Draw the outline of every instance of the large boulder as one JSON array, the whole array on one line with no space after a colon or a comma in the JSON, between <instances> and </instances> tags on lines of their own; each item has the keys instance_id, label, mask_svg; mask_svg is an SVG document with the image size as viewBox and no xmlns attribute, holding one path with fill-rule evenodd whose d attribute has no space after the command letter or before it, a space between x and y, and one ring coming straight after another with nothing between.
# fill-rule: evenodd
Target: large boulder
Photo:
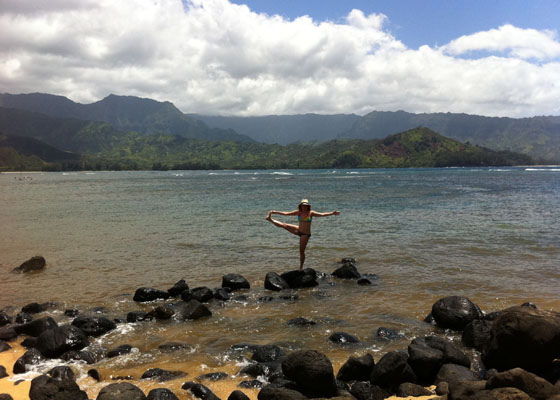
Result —
<instances>
[{"instance_id":1,"label":"large boulder","mask_svg":"<svg viewBox=\"0 0 560 400\"><path fill-rule=\"evenodd\" d=\"M270 272L266 274L264 284L265 289L276 291L280 291L286 289L290 287L289 285L281 276L274 272Z\"/></svg>"},{"instance_id":2,"label":"large boulder","mask_svg":"<svg viewBox=\"0 0 560 400\"><path fill-rule=\"evenodd\" d=\"M323 354L313 350L303 350L294 352L287 356L282 363L282 370L285 376L296 383L303 393L309 397L325 397L329 398L337 395L337 387L331 361Z\"/></svg>"},{"instance_id":3,"label":"large boulder","mask_svg":"<svg viewBox=\"0 0 560 400\"><path fill-rule=\"evenodd\" d=\"M252 356L252 360L261 363L271 362L279 360L283 353L280 347L276 345L264 345L262 346L258 346L254 351Z\"/></svg>"},{"instance_id":4,"label":"large boulder","mask_svg":"<svg viewBox=\"0 0 560 400\"><path fill-rule=\"evenodd\" d=\"M147 398L147 400L179 400L179 398L170 390L166 388L155 388L157 389L153 389L148 393Z\"/></svg>"},{"instance_id":5,"label":"large boulder","mask_svg":"<svg viewBox=\"0 0 560 400\"><path fill-rule=\"evenodd\" d=\"M560 315L554 312L534 309L530 307L516 306L502 311L492 324L491 339L485 348L483 354L483 362L488 369L493 368L502 371L519 367L529 371L541 369L550 365L553 359L560 357Z\"/></svg>"},{"instance_id":6,"label":"large boulder","mask_svg":"<svg viewBox=\"0 0 560 400\"><path fill-rule=\"evenodd\" d=\"M36 349L30 349L23 354L15 363L13 367L13 373L16 374L25 373L27 370L27 365L36 365L46 361L45 357Z\"/></svg>"},{"instance_id":7,"label":"large boulder","mask_svg":"<svg viewBox=\"0 0 560 400\"><path fill-rule=\"evenodd\" d=\"M45 357L52 358L56 358L69 351L78 351L89 345L88 337L78 328L72 325L64 325L66 326L57 327L48 330L44 332L38 337L37 348Z\"/></svg>"},{"instance_id":8,"label":"large boulder","mask_svg":"<svg viewBox=\"0 0 560 400\"><path fill-rule=\"evenodd\" d=\"M171 288L167 290L168 294L172 297L176 297L180 296L183 291L189 290L189 286L188 285L184 279L181 279L172 286Z\"/></svg>"},{"instance_id":9,"label":"large boulder","mask_svg":"<svg viewBox=\"0 0 560 400\"><path fill-rule=\"evenodd\" d=\"M32 302L22 307L22 312L24 313L33 314L37 314L46 311L48 308L53 306L55 304L48 302L42 303Z\"/></svg>"},{"instance_id":10,"label":"large boulder","mask_svg":"<svg viewBox=\"0 0 560 400\"><path fill-rule=\"evenodd\" d=\"M97 400L146 400L146 397L140 388L130 383L126 382L122 382L120 383L113 383L108 385L101 389L96 399Z\"/></svg>"},{"instance_id":11,"label":"large boulder","mask_svg":"<svg viewBox=\"0 0 560 400\"><path fill-rule=\"evenodd\" d=\"M317 274L315 270L311 268L306 268L301 271L297 270L285 272L286 273L281 274L281 278L285 280L288 284L290 288L301 288L314 287L318 285Z\"/></svg>"},{"instance_id":12,"label":"large boulder","mask_svg":"<svg viewBox=\"0 0 560 400\"><path fill-rule=\"evenodd\" d=\"M244 289L250 289L250 283L246 278L239 274L227 274L222 277L222 288L229 288L233 291Z\"/></svg>"},{"instance_id":13,"label":"large boulder","mask_svg":"<svg viewBox=\"0 0 560 400\"><path fill-rule=\"evenodd\" d=\"M193 382L187 382L182 385L182 389L188 390L196 397L202 400L220 400L209 388L202 384L197 383Z\"/></svg>"},{"instance_id":14,"label":"large boulder","mask_svg":"<svg viewBox=\"0 0 560 400\"><path fill-rule=\"evenodd\" d=\"M435 380L435 384L442 382L447 382L451 388L458 383L466 381L476 381L480 378L472 371L470 369L460 365L452 364L444 364L438 372Z\"/></svg>"},{"instance_id":15,"label":"large boulder","mask_svg":"<svg viewBox=\"0 0 560 400\"><path fill-rule=\"evenodd\" d=\"M204 305L197 300L193 299L188 302L178 314L182 320L194 320L209 316L212 316L212 312Z\"/></svg>"},{"instance_id":16,"label":"large boulder","mask_svg":"<svg viewBox=\"0 0 560 400\"><path fill-rule=\"evenodd\" d=\"M450 296L438 300L432 307L432 315L438 325L444 328L448 328L456 330L461 330L470 322L476 319L479 319L484 315L477 305L471 302L468 298L460 296Z\"/></svg>"},{"instance_id":17,"label":"large boulder","mask_svg":"<svg viewBox=\"0 0 560 400\"><path fill-rule=\"evenodd\" d=\"M46 264L45 258L41 256L34 256L21 264L20 266L13 269L12 272L19 273L26 273L30 272L43 270L45 268Z\"/></svg>"},{"instance_id":18,"label":"large boulder","mask_svg":"<svg viewBox=\"0 0 560 400\"><path fill-rule=\"evenodd\" d=\"M34 337L39 337L42 333L46 331L54 328L58 326L58 325L54 319L50 317L45 317L20 325L14 327L15 331L19 334L23 334Z\"/></svg>"},{"instance_id":19,"label":"large boulder","mask_svg":"<svg viewBox=\"0 0 560 400\"><path fill-rule=\"evenodd\" d=\"M491 337L491 333L492 321L486 320L474 320L465 326L462 335L462 340L465 345L474 348L479 351L482 351L485 346L490 342Z\"/></svg>"},{"instance_id":20,"label":"large boulder","mask_svg":"<svg viewBox=\"0 0 560 400\"><path fill-rule=\"evenodd\" d=\"M537 400L543 400L547 399L555 394L560 394L560 389L555 389L554 385L542 378L519 368L514 369L496 374L489 379L486 384L486 389L493 389L507 387L513 387L521 390Z\"/></svg>"},{"instance_id":21,"label":"large boulder","mask_svg":"<svg viewBox=\"0 0 560 400\"><path fill-rule=\"evenodd\" d=\"M282 387L276 387L272 385L269 385L260 390L258 396L258 400L305 400L308 398L296 390L294 390Z\"/></svg>"},{"instance_id":22,"label":"large boulder","mask_svg":"<svg viewBox=\"0 0 560 400\"><path fill-rule=\"evenodd\" d=\"M446 339L434 336L428 336L414 339L408 347L408 351L409 355L408 362L421 382L431 384L435 378L442 365L447 364L457 364L469 368L471 363L469 358L458 348L452 343Z\"/></svg>"},{"instance_id":23,"label":"large boulder","mask_svg":"<svg viewBox=\"0 0 560 400\"><path fill-rule=\"evenodd\" d=\"M73 380L67 379L57 379L46 375L42 375L32 379L29 394L30 400L88 400L87 392L81 390L77 384Z\"/></svg>"},{"instance_id":24,"label":"large boulder","mask_svg":"<svg viewBox=\"0 0 560 400\"><path fill-rule=\"evenodd\" d=\"M382 400L391 396L391 392L376 385L372 385L368 382L358 382L353 384L349 392L358 400Z\"/></svg>"},{"instance_id":25,"label":"large boulder","mask_svg":"<svg viewBox=\"0 0 560 400\"><path fill-rule=\"evenodd\" d=\"M134 295L133 300L137 302L149 302L154 301L160 299L168 299L171 295L166 291L153 288L146 287L142 287L137 289Z\"/></svg>"},{"instance_id":26,"label":"large boulder","mask_svg":"<svg viewBox=\"0 0 560 400\"><path fill-rule=\"evenodd\" d=\"M356 280L361 278L361 274L358 271L355 264L350 262L345 262L347 263L344 263L334 271L333 271L332 275L338 278L343 279L352 279Z\"/></svg>"},{"instance_id":27,"label":"large boulder","mask_svg":"<svg viewBox=\"0 0 560 400\"><path fill-rule=\"evenodd\" d=\"M414 372L408 363L409 354L399 351L391 351L383 356L374 367L370 379L371 383L386 388L396 388L402 383L406 382L415 383L417 379Z\"/></svg>"},{"instance_id":28,"label":"large boulder","mask_svg":"<svg viewBox=\"0 0 560 400\"><path fill-rule=\"evenodd\" d=\"M198 287L191 290L190 294L190 298L198 301L202 303L209 302L213 297L213 292L210 288L206 287ZM185 292L182 294L182 298L185 302L186 301L184 297L183 294L190 293L189 292Z\"/></svg>"},{"instance_id":29,"label":"large boulder","mask_svg":"<svg viewBox=\"0 0 560 400\"><path fill-rule=\"evenodd\" d=\"M371 354L366 354L360 357L356 357L350 356L348 360L342 365L338 372L336 377L338 380L347 382L350 381L368 381L374 368L375 364L374 360Z\"/></svg>"},{"instance_id":30,"label":"large boulder","mask_svg":"<svg viewBox=\"0 0 560 400\"><path fill-rule=\"evenodd\" d=\"M72 321L72 325L77 327L80 329L88 336L98 337L116 328L116 324L111 320L107 318L99 316L79 316Z\"/></svg>"}]
</instances>

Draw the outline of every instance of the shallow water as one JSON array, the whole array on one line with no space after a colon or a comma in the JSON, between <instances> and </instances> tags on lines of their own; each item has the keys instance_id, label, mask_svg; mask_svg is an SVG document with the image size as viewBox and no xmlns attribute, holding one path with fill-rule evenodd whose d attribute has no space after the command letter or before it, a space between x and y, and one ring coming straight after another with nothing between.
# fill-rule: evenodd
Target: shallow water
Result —
<instances>
[{"instance_id":1,"label":"shallow water","mask_svg":"<svg viewBox=\"0 0 560 400\"><path fill-rule=\"evenodd\" d=\"M0 271L2 275L0 307L20 307L31 302L59 301L55 317L64 322L63 308L76 307L85 312L96 306L106 306L108 316L123 318L128 311L153 308L131 301L136 287L147 286L166 289L183 277L190 286L220 286L223 273L242 273L253 285L246 300L225 304L211 303L213 318L195 322L152 322L119 325L119 329L98 340L107 347L128 343L140 349L133 355L104 361L96 367L105 375L139 375L151 366L184 366L192 378L209 370L237 370L235 358L227 349L238 342L280 343L287 348L312 348L326 352L338 366L352 353L372 351L379 355L404 345L413 337L434 329L421 321L437 299L450 294L466 295L488 312L532 300L541 308L560 310L560 169L554 168L435 169L304 171L203 171L0 174ZM267 294L262 285L267 271L281 272L299 267L297 238L264 220L267 210L293 210L302 197L309 198L317 211L341 210L341 215L315 219L305 265L330 274L343 256L356 257L361 273L375 273L381 277L371 287L327 278L317 288L298 291L299 300L258 301ZM20 276L7 272L37 253L48 259L46 271ZM352 348L341 348L326 341L330 333L340 330L357 335L363 343ZM378 342L374 333L380 325L398 329L407 337L395 343ZM187 353L165 354L156 349L159 344L171 341L187 342L195 347ZM301 316L316 319L319 323L311 328L288 327L287 320ZM277 217L290 223L295 218Z\"/></svg>"}]
</instances>

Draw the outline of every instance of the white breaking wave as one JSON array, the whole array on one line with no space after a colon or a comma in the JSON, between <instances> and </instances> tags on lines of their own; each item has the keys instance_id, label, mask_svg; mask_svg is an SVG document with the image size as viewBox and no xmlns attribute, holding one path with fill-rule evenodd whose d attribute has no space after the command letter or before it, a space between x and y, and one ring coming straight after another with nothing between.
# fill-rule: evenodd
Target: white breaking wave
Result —
<instances>
[{"instance_id":1,"label":"white breaking wave","mask_svg":"<svg viewBox=\"0 0 560 400\"><path fill-rule=\"evenodd\" d=\"M271 175L280 175L291 176L295 174L287 172L282 172L276 171L274 172L272 172Z\"/></svg>"},{"instance_id":2,"label":"white breaking wave","mask_svg":"<svg viewBox=\"0 0 560 400\"><path fill-rule=\"evenodd\" d=\"M537 171L554 172L560 172L560 168L525 168L525 171Z\"/></svg>"}]
</instances>

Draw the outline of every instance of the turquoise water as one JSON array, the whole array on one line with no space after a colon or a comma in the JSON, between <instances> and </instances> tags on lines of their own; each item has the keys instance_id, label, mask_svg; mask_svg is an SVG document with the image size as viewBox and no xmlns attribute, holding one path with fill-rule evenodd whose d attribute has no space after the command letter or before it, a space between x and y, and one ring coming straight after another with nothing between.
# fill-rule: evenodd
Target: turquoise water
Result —
<instances>
[{"instance_id":1,"label":"turquoise water","mask_svg":"<svg viewBox=\"0 0 560 400\"><path fill-rule=\"evenodd\" d=\"M83 312L99 306L106 307L108 316L122 319L132 310L149 311L154 305L141 305L131 301L134 290L142 285L165 289L184 277L191 286L220 287L222 274L235 272L245 275L253 285L244 298L224 304L211 302L212 318L194 322L158 321L119 325L118 329L96 340L96 344L110 348L127 342L138 350L127 356L104 360L95 366L104 375L130 375L137 380L148 367L187 370L190 376L220 370L235 374L240 366L227 350L236 342L277 343L288 349L312 348L326 353L337 367L351 354L375 353L376 360L388 350L406 347L412 338L438 329L421 321L437 299L449 295L466 295L488 312L533 300L540 308L560 310L560 168L505 168L501 169L417 169L310 171L203 171L0 174L0 271L2 275L0 309L12 305L11 312L30 302L56 301L58 305L50 314L61 323L70 322L61 311L72 306ZM370 287L327 277L317 288L298 290L299 300L264 300L263 278L268 271L284 272L298 267L298 238L264 220L268 210L293 210L305 196L317 211L339 210L341 215L314 219L305 265L330 274L342 257L356 257L360 272L378 274L381 278ZM33 255L44 255L48 267L42 272L26 275L10 274L10 270ZM363 343L344 349L326 340L337 329L356 335ZM186 353L165 354L156 349L162 342L183 341L194 346ZM396 342L379 342L374 333L381 326L397 329L405 336ZM287 325L289 319L304 316L320 323L304 330ZM88 366L75 364L93 397L103 384L93 384L85 375ZM180 393L180 380L169 387ZM295 217L277 217L293 223Z\"/></svg>"}]
</instances>

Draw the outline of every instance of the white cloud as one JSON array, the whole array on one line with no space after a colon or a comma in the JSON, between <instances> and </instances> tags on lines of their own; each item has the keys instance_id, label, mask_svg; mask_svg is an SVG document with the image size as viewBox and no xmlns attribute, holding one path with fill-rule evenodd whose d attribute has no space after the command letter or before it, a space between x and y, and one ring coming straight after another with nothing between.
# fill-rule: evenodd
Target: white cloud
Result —
<instances>
[{"instance_id":1,"label":"white cloud","mask_svg":"<svg viewBox=\"0 0 560 400\"><path fill-rule=\"evenodd\" d=\"M310 112L331 113L402 109L414 112L446 111L509 116L560 114L560 61L560 42L552 32L517 28L509 25L459 38L440 48L423 46L417 50L409 49L384 29L385 16L353 10L343 23L317 22L306 16L292 20L252 12L247 6L232 4L225 0L190 0L185 7L180 0L75 1L65 0L12 2L0 0L0 91L13 93L44 92L64 95L81 102L95 101L111 93L133 95L171 101L185 112L250 115L302 113ZM489 51L490 55L474 59L467 57L471 51Z\"/></svg>"}]
</instances>

